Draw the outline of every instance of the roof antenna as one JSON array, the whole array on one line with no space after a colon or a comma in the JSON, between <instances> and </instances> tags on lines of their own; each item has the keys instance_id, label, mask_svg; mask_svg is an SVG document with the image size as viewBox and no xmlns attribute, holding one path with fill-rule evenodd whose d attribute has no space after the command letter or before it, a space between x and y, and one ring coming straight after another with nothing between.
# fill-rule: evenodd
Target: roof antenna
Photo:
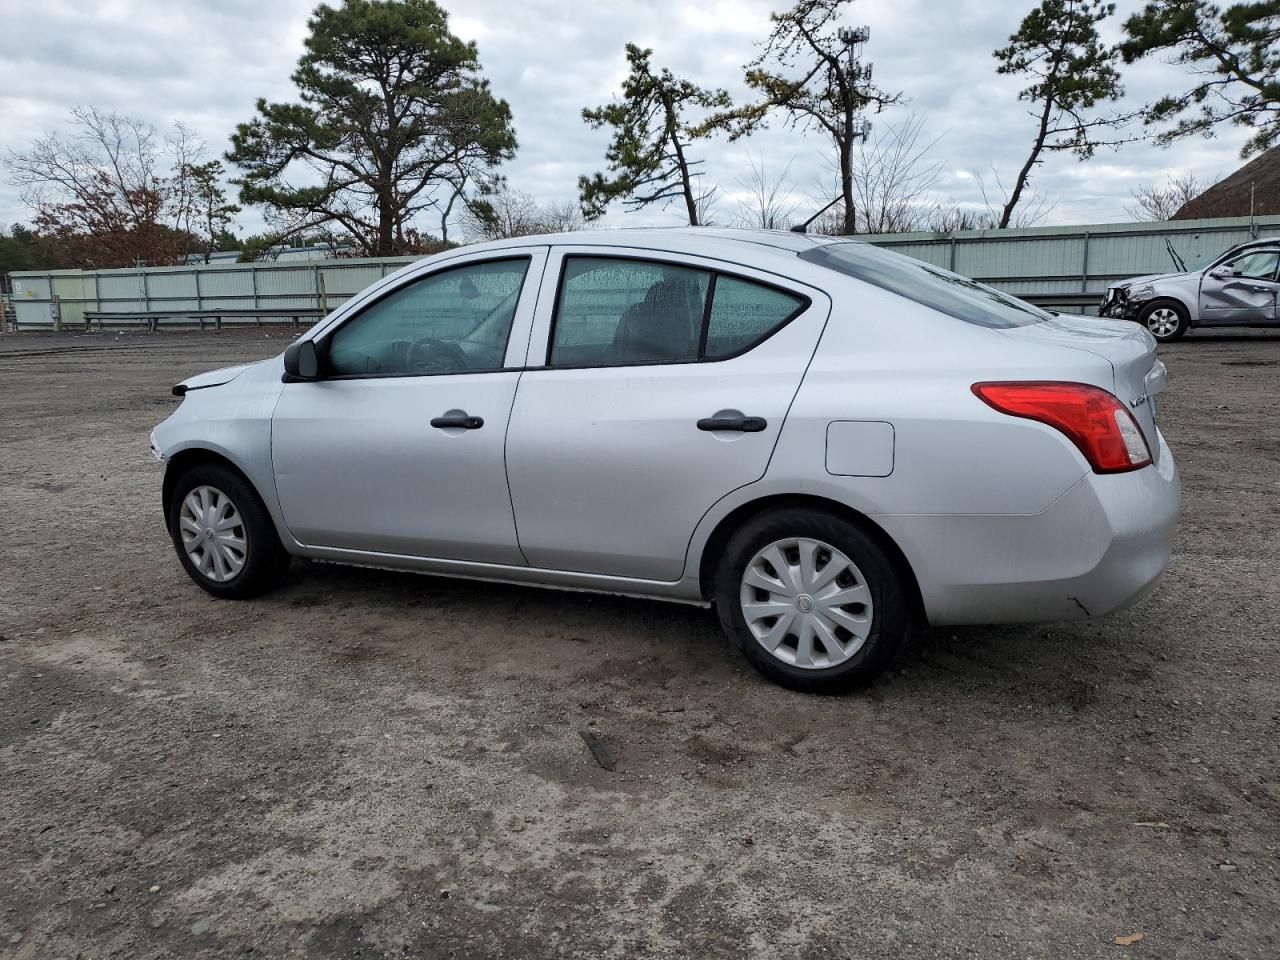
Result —
<instances>
[{"instance_id":1,"label":"roof antenna","mask_svg":"<svg viewBox=\"0 0 1280 960\"><path fill-rule=\"evenodd\" d=\"M806 234L809 226L823 214L843 198L838 196L823 207L816 213L807 220L790 228L790 232L801 234Z\"/></svg>"}]
</instances>

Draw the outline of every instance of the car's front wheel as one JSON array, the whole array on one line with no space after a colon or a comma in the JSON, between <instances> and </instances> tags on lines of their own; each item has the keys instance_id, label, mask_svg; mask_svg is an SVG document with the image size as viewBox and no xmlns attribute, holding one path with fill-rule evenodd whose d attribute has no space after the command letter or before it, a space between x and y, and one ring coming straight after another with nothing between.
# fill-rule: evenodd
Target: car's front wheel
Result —
<instances>
[{"instance_id":1,"label":"car's front wheel","mask_svg":"<svg viewBox=\"0 0 1280 960\"><path fill-rule=\"evenodd\" d=\"M898 570L884 550L858 526L834 515L807 509L787 509L763 515L743 526L730 540L717 570L716 603L720 623L730 638L740 644L749 662L766 677L790 688L812 692L840 692L866 685L888 666L905 642L910 622L909 596Z\"/></svg>"},{"instance_id":2,"label":"car's front wheel","mask_svg":"<svg viewBox=\"0 0 1280 960\"><path fill-rule=\"evenodd\" d=\"M1189 316L1183 305L1168 301L1157 301L1143 307L1139 314L1139 320L1158 342L1170 342L1181 338L1186 332L1189 326Z\"/></svg>"},{"instance_id":3,"label":"car's front wheel","mask_svg":"<svg viewBox=\"0 0 1280 960\"><path fill-rule=\"evenodd\" d=\"M280 581L291 559L281 544L264 504L250 485L239 473L217 463L200 464L185 471L173 486L168 511L169 529L178 557L192 580L212 595L228 599L246 599L263 593Z\"/></svg>"}]
</instances>

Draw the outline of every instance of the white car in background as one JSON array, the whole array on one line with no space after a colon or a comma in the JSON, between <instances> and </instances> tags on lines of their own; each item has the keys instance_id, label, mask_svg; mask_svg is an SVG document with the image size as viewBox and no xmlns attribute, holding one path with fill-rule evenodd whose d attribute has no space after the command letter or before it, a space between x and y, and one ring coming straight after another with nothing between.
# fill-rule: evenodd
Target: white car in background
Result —
<instances>
[{"instance_id":1,"label":"white car in background","mask_svg":"<svg viewBox=\"0 0 1280 960\"><path fill-rule=\"evenodd\" d=\"M1191 328L1241 326L1280 327L1277 297L1280 292L1280 237L1249 242L1232 248L1201 269L1176 273L1138 277L1110 287L1100 309L1101 316L1139 321L1160 343L1178 340Z\"/></svg>"},{"instance_id":2,"label":"white car in background","mask_svg":"<svg viewBox=\"0 0 1280 960\"><path fill-rule=\"evenodd\" d=\"M1057 317L944 270L862 243L775 232L682 229L616 231L522 238L455 249L411 265L358 294L275 358L191 378L175 388L183 403L152 435L153 450L165 463L163 510L179 559L195 582L217 597L250 598L275 584L293 557L714 605L726 632L765 676L806 691L844 689L873 679L899 650L913 625L1055 620L1099 616L1132 602L1150 589L1168 562L1179 502L1178 472L1156 424L1154 396L1165 384L1152 337L1130 322Z\"/></svg>"}]
</instances>

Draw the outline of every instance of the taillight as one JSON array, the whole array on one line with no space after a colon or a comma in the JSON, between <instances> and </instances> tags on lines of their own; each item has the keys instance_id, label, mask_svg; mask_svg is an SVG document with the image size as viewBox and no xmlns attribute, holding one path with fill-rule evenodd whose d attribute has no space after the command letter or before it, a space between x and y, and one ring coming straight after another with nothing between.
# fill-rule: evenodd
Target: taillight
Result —
<instances>
[{"instance_id":1,"label":"taillight","mask_svg":"<svg viewBox=\"0 0 1280 960\"><path fill-rule=\"evenodd\" d=\"M1112 393L1095 386L1074 382L1020 381L977 383L972 386L973 393L993 408L1003 413L1044 423L1062 432L1076 445L1097 473L1112 473L1139 469L1152 462L1149 448L1140 428L1130 413Z\"/></svg>"}]
</instances>

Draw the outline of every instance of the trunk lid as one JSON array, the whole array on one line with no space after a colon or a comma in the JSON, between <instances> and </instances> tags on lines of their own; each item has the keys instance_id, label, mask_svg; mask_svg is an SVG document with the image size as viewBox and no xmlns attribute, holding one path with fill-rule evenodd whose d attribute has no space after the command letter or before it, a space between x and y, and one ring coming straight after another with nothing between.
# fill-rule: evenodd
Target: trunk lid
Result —
<instances>
[{"instance_id":1,"label":"trunk lid","mask_svg":"<svg viewBox=\"0 0 1280 960\"><path fill-rule=\"evenodd\" d=\"M1156 358L1156 342L1142 326L1133 322L1073 315L1057 315L1045 321L1020 327L1001 329L1000 333L1015 339L1028 340L1085 351L1108 361L1113 371L1114 382L1111 389L1134 417L1146 438L1154 462L1159 460L1159 443L1156 431L1156 396L1166 385L1165 365Z\"/></svg>"}]
</instances>

